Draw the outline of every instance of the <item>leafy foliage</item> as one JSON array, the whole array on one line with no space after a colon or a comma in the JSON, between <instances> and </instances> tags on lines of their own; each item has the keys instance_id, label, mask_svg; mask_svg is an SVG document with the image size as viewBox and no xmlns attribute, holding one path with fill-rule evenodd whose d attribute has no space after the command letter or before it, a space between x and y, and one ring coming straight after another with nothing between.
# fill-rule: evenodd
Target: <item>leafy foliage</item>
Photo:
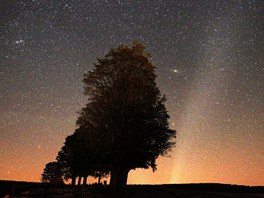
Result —
<instances>
[{"instance_id":1,"label":"leafy foliage","mask_svg":"<svg viewBox=\"0 0 264 198\"><path fill-rule=\"evenodd\" d=\"M100 162L102 161L101 156L99 156L97 152L92 138L90 138L88 130L83 131L80 127L71 135L67 137L64 145L58 155L56 159L61 168L65 180L71 179L75 179L77 177L82 177L86 178L88 175L96 177L103 177L107 176L108 172Z\"/></svg>"},{"instance_id":2,"label":"leafy foliage","mask_svg":"<svg viewBox=\"0 0 264 198\"><path fill-rule=\"evenodd\" d=\"M78 127L73 134L67 137L64 145L58 154L56 166L61 168L60 178L62 174L65 180L71 178L74 184L76 177L84 177L85 184L88 176L98 177L99 182L102 177L107 176L110 171L111 177L110 185L115 186L122 186L126 184L128 173L131 169L140 168L151 168L156 171L156 160L159 155L166 155L175 144L176 131L169 129L168 121L169 117L165 107L166 98L160 92L155 81L156 79L155 68L150 61L150 55L146 53L142 44L135 42L132 47L124 45L112 50L103 58L98 60L93 69L84 75L84 93L88 98L88 102L84 108L79 112L79 116L76 123ZM51 181L43 177L43 181Z\"/></svg>"},{"instance_id":3,"label":"leafy foliage","mask_svg":"<svg viewBox=\"0 0 264 198\"><path fill-rule=\"evenodd\" d=\"M88 103L80 112L77 124L90 139L92 144L94 144L93 151L104 159L101 163L103 166L108 167L111 172L111 179L116 180L115 184L121 183L126 184L128 170L139 168L146 168L151 167L154 171L156 168L156 160L159 155L166 155L174 144L173 138L177 135L174 130L169 129L168 119L169 117L164 104L166 99L161 94L155 82L156 77L155 68L150 61L149 54L145 54L144 47L141 43L135 43L131 48L124 45L112 50L102 59L98 59L98 63L94 65L94 69L86 74L83 81L85 93L88 97Z\"/></svg>"},{"instance_id":4,"label":"leafy foliage","mask_svg":"<svg viewBox=\"0 0 264 198\"><path fill-rule=\"evenodd\" d=\"M42 181L44 183L59 184L64 184L62 176L63 174L61 168L57 162L50 162L48 163L47 163L42 174L41 182Z\"/></svg>"}]
</instances>

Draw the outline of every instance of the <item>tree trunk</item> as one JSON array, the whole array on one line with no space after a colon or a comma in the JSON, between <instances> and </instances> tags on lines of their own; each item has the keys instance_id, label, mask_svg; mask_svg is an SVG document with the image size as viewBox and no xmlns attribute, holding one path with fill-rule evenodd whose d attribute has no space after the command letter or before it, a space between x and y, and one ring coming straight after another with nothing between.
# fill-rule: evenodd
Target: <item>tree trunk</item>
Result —
<instances>
[{"instance_id":1,"label":"tree trunk","mask_svg":"<svg viewBox=\"0 0 264 198\"><path fill-rule=\"evenodd\" d=\"M111 170L110 185L113 189L116 189L126 186L127 182L128 174L129 171L130 170L119 167L115 167Z\"/></svg>"},{"instance_id":2,"label":"tree trunk","mask_svg":"<svg viewBox=\"0 0 264 198\"><path fill-rule=\"evenodd\" d=\"M80 175L78 178L78 185L81 185L81 181L82 177Z\"/></svg>"},{"instance_id":3,"label":"tree trunk","mask_svg":"<svg viewBox=\"0 0 264 198\"><path fill-rule=\"evenodd\" d=\"M89 176L84 176L83 183L83 185L86 185L87 183L87 177Z\"/></svg>"},{"instance_id":4,"label":"tree trunk","mask_svg":"<svg viewBox=\"0 0 264 198\"><path fill-rule=\"evenodd\" d=\"M76 177L74 176L72 176L72 184L73 186L76 185Z\"/></svg>"},{"instance_id":5,"label":"tree trunk","mask_svg":"<svg viewBox=\"0 0 264 198\"><path fill-rule=\"evenodd\" d=\"M98 184L100 184L101 180L101 174L99 174L98 179Z\"/></svg>"}]
</instances>

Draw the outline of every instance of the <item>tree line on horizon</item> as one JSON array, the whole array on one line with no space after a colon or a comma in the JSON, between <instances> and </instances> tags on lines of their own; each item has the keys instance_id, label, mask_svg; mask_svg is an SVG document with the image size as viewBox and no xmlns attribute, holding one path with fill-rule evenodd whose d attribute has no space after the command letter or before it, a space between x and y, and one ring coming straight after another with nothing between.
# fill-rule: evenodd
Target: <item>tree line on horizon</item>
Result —
<instances>
[{"instance_id":1,"label":"tree line on horizon","mask_svg":"<svg viewBox=\"0 0 264 198\"><path fill-rule=\"evenodd\" d=\"M78 112L79 116L76 122L77 127L73 134L67 136L63 146L56 157L56 161L48 163L45 168L42 175L42 182L53 183L63 183L63 180L71 179L74 186L78 177L79 185L82 177L85 185L89 175L98 178L98 183L102 177L110 176L110 185L115 188L125 186L127 182L128 174L130 170L138 168L151 168L154 172L156 169L156 160L160 155L165 156L175 144L176 131L169 128L168 118L169 118L165 105L166 98L161 93L155 81L157 76L155 73L156 68L150 61L150 55L146 53L143 44L135 41L132 46L123 45L111 50L104 58L98 59L93 69L84 75L84 92L88 100L86 106Z\"/></svg>"}]
</instances>

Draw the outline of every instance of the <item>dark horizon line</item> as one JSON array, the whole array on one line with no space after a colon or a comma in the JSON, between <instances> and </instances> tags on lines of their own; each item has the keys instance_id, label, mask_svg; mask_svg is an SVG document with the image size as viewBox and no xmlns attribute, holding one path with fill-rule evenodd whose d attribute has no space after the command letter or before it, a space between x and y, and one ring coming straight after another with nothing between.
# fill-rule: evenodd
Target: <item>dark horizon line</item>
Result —
<instances>
[{"instance_id":1,"label":"dark horizon line","mask_svg":"<svg viewBox=\"0 0 264 198\"><path fill-rule=\"evenodd\" d=\"M174 185L206 185L221 185L241 187L257 187L264 188L264 185L260 186L256 185L246 185L242 184L220 183L166 183L162 184L126 184L129 186L156 186L169 185L167 186ZM42 184L46 184L39 181L40 182L31 181L27 181L9 180L4 180L0 179L0 183L5 182L9 182L26 183ZM51 185L62 185L60 184L48 184ZM61 184L64 185L70 185L70 183L68 184ZM89 185L88 183L87 185ZM78 186L77 184L76 186Z\"/></svg>"}]
</instances>

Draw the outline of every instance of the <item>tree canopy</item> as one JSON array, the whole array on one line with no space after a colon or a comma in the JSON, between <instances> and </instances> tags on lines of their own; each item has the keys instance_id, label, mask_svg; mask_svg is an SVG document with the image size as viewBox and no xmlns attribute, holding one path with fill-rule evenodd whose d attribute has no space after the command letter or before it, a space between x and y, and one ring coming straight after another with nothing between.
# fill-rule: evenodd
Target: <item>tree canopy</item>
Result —
<instances>
[{"instance_id":1,"label":"tree canopy","mask_svg":"<svg viewBox=\"0 0 264 198\"><path fill-rule=\"evenodd\" d=\"M63 174L61 168L57 162L51 162L47 163L42 174L41 180L43 183L58 184L63 184Z\"/></svg>"},{"instance_id":2,"label":"tree canopy","mask_svg":"<svg viewBox=\"0 0 264 198\"><path fill-rule=\"evenodd\" d=\"M99 181L100 183L100 178L106 176L109 171L101 164L102 158L97 151L94 144L95 143L91 137L88 130L82 130L79 127L73 134L68 136L65 141L64 145L59 152L56 159L61 168L65 180L72 179L72 184L75 185L76 181L75 181L78 176L79 178L79 185L81 177L85 178L83 184L87 184L87 176L99 177Z\"/></svg>"},{"instance_id":3,"label":"tree canopy","mask_svg":"<svg viewBox=\"0 0 264 198\"><path fill-rule=\"evenodd\" d=\"M152 65L149 54L145 52L144 46L140 43L134 42L132 48L126 45L122 45L110 51L104 58L98 59L93 69L84 75L84 93L88 99L87 104L80 110L78 118L76 122L77 127L74 133L66 138L64 145L56 158L57 162L52 162L47 164L42 175L42 182L57 182L63 179L72 179L72 183L75 184L75 179L79 177L79 185L83 176L85 185L88 176L98 177L99 183L101 178L107 176L110 172L110 184L114 187L118 187L126 185L129 170L140 168L152 168L154 172L156 169L156 160L160 155L165 156L175 144L176 131L169 128L168 120L169 116L166 110L165 104L166 98L161 94L156 82L155 66Z\"/></svg>"},{"instance_id":4,"label":"tree canopy","mask_svg":"<svg viewBox=\"0 0 264 198\"><path fill-rule=\"evenodd\" d=\"M146 53L144 47L141 43L134 43L132 47L124 45L112 50L103 58L98 60L93 69L84 75L84 93L88 98L88 102L84 108L79 112L79 116L77 121L77 125L92 146L89 148L102 160L97 160L98 167L103 167L111 172L111 177L110 184L114 186L121 186L126 184L128 172L132 169L139 168L149 168L156 169L156 160L159 155L166 155L175 144L176 131L169 129L168 121L169 117L165 107L166 97L161 94L156 82L155 66L151 64L149 54Z\"/></svg>"}]
</instances>

